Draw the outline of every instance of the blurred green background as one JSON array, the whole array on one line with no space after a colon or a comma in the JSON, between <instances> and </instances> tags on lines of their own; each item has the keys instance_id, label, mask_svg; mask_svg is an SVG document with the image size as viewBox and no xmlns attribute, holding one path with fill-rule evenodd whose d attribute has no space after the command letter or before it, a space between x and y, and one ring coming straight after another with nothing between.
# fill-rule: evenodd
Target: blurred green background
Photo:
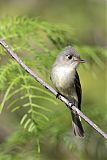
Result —
<instances>
[{"instance_id":1,"label":"blurred green background","mask_svg":"<svg viewBox=\"0 0 107 160\"><path fill-rule=\"evenodd\" d=\"M82 106L82 110L86 115L106 132L107 132L107 98L107 67L106 69L107 61L107 28L107 5L105 0L59 0L50 1L48 0L0 0L0 38L3 38L8 44L20 57L26 64L42 78L51 85L50 76L51 67L57 55L64 47L70 44L76 48L82 57L86 59L87 63L80 66L78 70L80 77L83 91ZM26 157L26 160L92 160L107 160L107 141L97 133L94 129L89 126L86 122L82 121L85 129L85 138L83 139L74 136L72 132L71 116L69 111L62 102L58 100L30 77L21 67L13 61L2 47L0 47L0 106L1 110L0 121L0 160L22 160Z\"/></svg>"}]
</instances>

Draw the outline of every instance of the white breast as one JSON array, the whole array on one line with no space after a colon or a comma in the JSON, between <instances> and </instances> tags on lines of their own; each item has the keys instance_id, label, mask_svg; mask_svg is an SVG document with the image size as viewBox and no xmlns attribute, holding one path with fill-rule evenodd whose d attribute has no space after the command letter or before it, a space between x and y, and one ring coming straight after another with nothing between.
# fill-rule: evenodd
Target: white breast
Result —
<instances>
[{"instance_id":1,"label":"white breast","mask_svg":"<svg viewBox=\"0 0 107 160\"><path fill-rule=\"evenodd\" d=\"M64 89L70 87L71 87L74 82L75 72L75 70L72 70L70 67L66 66L60 66L62 67L57 66L59 67L54 67L52 73L52 80L54 84L56 87L56 88L60 89L60 88Z\"/></svg>"}]
</instances>

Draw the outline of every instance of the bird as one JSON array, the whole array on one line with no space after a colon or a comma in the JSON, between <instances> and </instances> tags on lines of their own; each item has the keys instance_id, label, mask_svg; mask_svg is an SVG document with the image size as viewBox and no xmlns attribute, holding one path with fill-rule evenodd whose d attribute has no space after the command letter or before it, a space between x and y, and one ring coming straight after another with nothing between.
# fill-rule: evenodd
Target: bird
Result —
<instances>
[{"instance_id":1,"label":"bird","mask_svg":"<svg viewBox=\"0 0 107 160\"><path fill-rule=\"evenodd\" d=\"M79 64L85 62L85 60L81 59L79 53L71 46L66 46L57 57L52 67L51 74L51 79L54 85L57 90L58 94L60 94L62 95L75 105L80 111L81 109L82 91L81 85L79 77L77 70ZM82 125L80 116L75 112L72 110L71 109L72 121L74 134L75 136L84 137L84 130Z\"/></svg>"}]
</instances>

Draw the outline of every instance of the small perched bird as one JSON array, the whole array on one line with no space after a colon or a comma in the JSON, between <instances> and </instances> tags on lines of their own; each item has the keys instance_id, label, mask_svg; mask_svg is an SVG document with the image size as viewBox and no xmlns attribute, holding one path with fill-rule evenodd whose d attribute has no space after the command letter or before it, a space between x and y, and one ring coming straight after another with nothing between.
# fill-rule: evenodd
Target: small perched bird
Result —
<instances>
[{"instance_id":1,"label":"small perched bird","mask_svg":"<svg viewBox=\"0 0 107 160\"><path fill-rule=\"evenodd\" d=\"M56 59L55 63L53 65L51 75L51 79L59 94L63 95L65 97L70 101L73 102L76 107L81 110L81 101L82 91L80 82L79 77L79 76L76 70L79 64L86 61L81 59L79 54L78 53L73 47L69 46L67 46L58 56ZM75 135L79 135L80 137L84 137L84 130L82 126L80 116L76 113L73 111L71 111L73 124L74 132Z\"/></svg>"}]
</instances>

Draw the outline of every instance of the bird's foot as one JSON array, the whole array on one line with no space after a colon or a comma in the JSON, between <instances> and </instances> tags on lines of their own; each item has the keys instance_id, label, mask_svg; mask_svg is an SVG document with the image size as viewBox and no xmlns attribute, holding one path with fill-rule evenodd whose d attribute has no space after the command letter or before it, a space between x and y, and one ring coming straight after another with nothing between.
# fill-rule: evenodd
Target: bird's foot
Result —
<instances>
[{"instance_id":1,"label":"bird's foot","mask_svg":"<svg viewBox=\"0 0 107 160\"><path fill-rule=\"evenodd\" d=\"M75 106L75 103L71 101L69 101L68 105L67 105L69 109L73 110L72 109L72 106Z\"/></svg>"},{"instance_id":2,"label":"bird's foot","mask_svg":"<svg viewBox=\"0 0 107 160\"><path fill-rule=\"evenodd\" d=\"M61 94L58 92L57 93L56 98L58 98Z\"/></svg>"}]
</instances>

